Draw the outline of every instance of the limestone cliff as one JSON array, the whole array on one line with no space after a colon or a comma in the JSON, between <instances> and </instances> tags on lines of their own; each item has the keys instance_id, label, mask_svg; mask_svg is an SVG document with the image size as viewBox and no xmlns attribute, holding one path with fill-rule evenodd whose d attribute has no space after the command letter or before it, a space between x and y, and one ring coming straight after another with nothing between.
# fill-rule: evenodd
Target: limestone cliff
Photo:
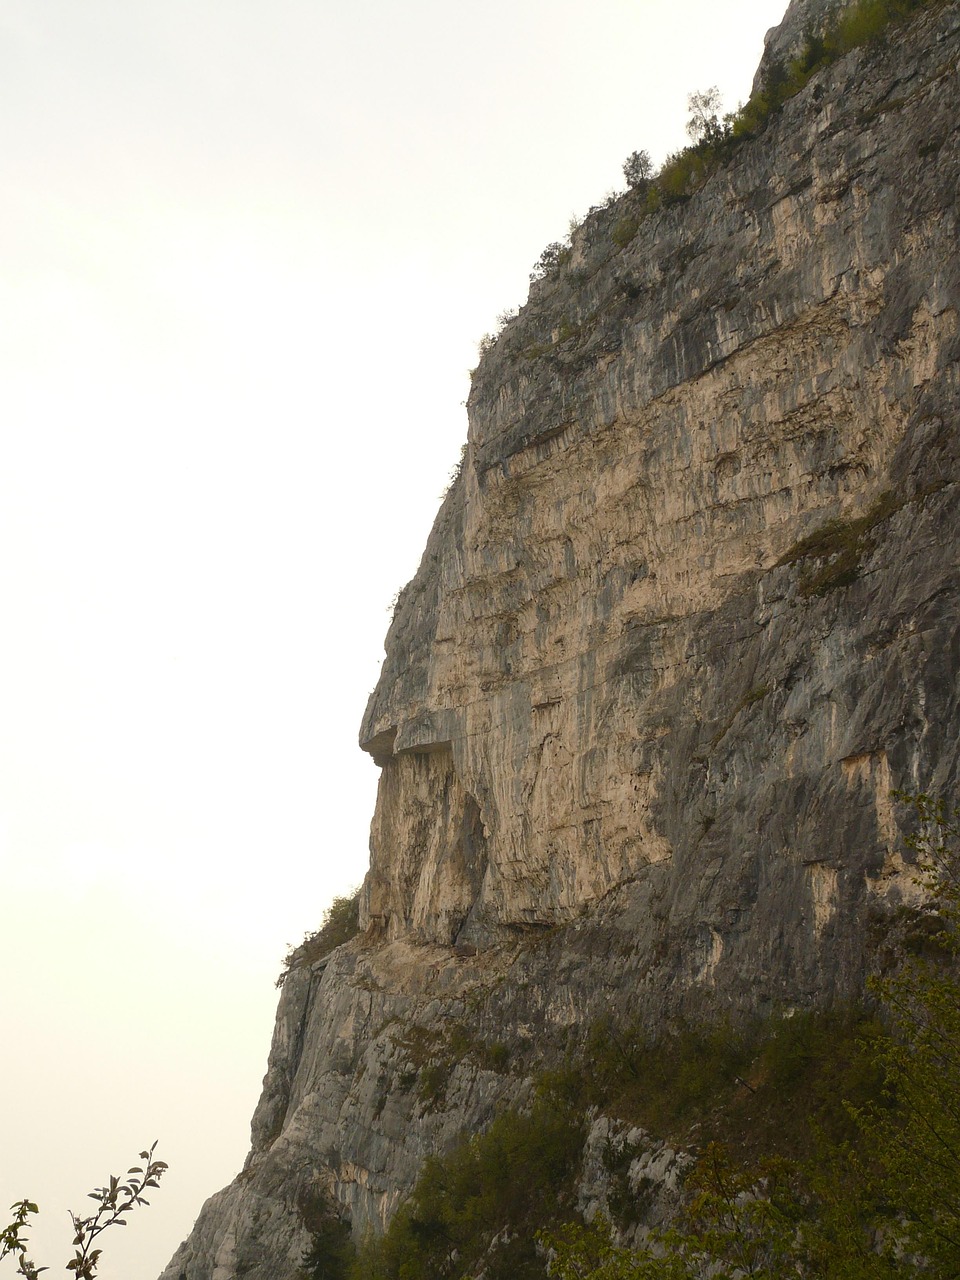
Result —
<instances>
[{"instance_id":1,"label":"limestone cliff","mask_svg":"<svg viewBox=\"0 0 960 1280\"><path fill-rule=\"evenodd\" d=\"M358 939L287 979L246 1169L205 1207L164 1280L293 1280L313 1205L328 1191L360 1227L385 1221L429 1152L443 1149L527 1091L531 1072L599 1012L647 1022L822 1003L859 991L869 959L868 931L914 889L904 866L891 788L956 791L960 734L958 422L960 331L958 73L960 14L954 3L923 14L894 43L852 53L819 74L691 198L645 218L624 249L612 232L635 213L636 194L590 216L575 236L570 259L538 285L474 374L465 465L442 506L417 575L400 596L381 679L364 716L362 742L383 767ZM424 1088L424 1062L444 1062L444 1079Z\"/></svg>"},{"instance_id":2,"label":"limestone cliff","mask_svg":"<svg viewBox=\"0 0 960 1280\"><path fill-rule=\"evenodd\" d=\"M809 41L823 35L829 25L852 4L854 0L792 0L782 22L765 33L764 52L754 80L753 89L757 90L763 86L775 64L784 65L800 55Z\"/></svg>"}]
</instances>

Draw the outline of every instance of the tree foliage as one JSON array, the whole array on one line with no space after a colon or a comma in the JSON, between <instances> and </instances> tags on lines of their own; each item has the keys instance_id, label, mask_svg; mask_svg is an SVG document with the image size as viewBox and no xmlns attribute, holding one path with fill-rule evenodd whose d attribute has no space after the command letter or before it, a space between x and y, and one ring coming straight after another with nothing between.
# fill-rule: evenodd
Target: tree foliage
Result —
<instances>
[{"instance_id":1,"label":"tree foliage","mask_svg":"<svg viewBox=\"0 0 960 1280\"><path fill-rule=\"evenodd\" d=\"M569 244L558 241L546 245L530 274L531 283L544 279L564 265L569 259L571 255L571 249Z\"/></svg>"},{"instance_id":2,"label":"tree foliage","mask_svg":"<svg viewBox=\"0 0 960 1280\"><path fill-rule=\"evenodd\" d=\"M960 810L925 795L901 798L913 805L917 829L907 842L918 859L918 878L927 895L927 917L934 928L924 931L924 949L906 952L893 974L872 984L891 1015L891 1034L875 1044L894 1107L889 1109L865 1108L856 1117L877 1155L882 1196L896 1205L903 1221L903 1246L926 1259L935 1275L960 1275L960 977Z\"/></svg>"},{"instance_id":3,"label":"tree foliage","mask_svg":"<svg viewBox=\"0 0 960 1280\"><path fill-rule=\"evenodd\" d=\"M686 131L694 144L703 143L714 144L722 140L726 131L720 117L722 102L718 86L713 86L705 90L694 92L688 95L687 105L691 114L686 124Z\"/></svg>"},{"instance_id":4,"label":"tree foliage","mask_svg":"<svg viewBox=\"0 0 960 1280\"><path fill-rule=\"evenodd\" d=\"M708 1145L687 1183L688 1201L675 1230L651 1233L642 1249L618 1248L606 1223L568 1228L541 1239L552 1252L551 1273L560 1280L720 1280L744 1276L773 1280L791 1276L841 1280L892 1280L896 1277L957 1277L960 1270L960 811L928 797L898 796L913 809L916 830L907 842L916 860L917 878L927 893L924 904L916 910L923 947L902 947L894 971L871 984L887 1013L886 1028L871 1032L867 1048L885 1083L880 1098L849 1110L855 1125L851 1137L839 1141L821 1134L814 1157L806 1160L762 1159L751 1166L737 1165L718 1144Z\"/></svg>"},{"instance_id":5,"label":"tree foliage","mask_svg":"<svg viewBox=\"0 0 960 1280\"><path fill-rule=\"evenodd\" d=\"M301 1280L347 1280L350 1267L355 1257L349 1222L342 1216L342 1212L330 1197L323 1197L308 1205L300 1204L301 1217L306 1228L310 1231L311 1241L301 1260Z\"/></svg>"},{"instance_id":6,"label":"tree foliage","mask_svg":"<svg viewBox=\"0 0 960 1280\"><path fill-rule=\"evenodd\" d=\"M536 1227L572 1211L572 1192L583 1140L581 1115L555 1101L540 1100L526 1113L512 1111L501 1114L484 1134L475 1136L446 1155L428 1159L410 1199L397 1212L384 1236L363 1241L350 1274L351 1280L445 1280L476 1275L481 1269L488 1280L533 1280L544 1275L535 1240Z\"/></svg>"},{"instance_id":7,"label":"tree foliage","mask_svg":"<svg viewBox=\"0 0 960 1280\"><path fill-rule=\"evenodd\" d=\"M654 171L650 154L645 150L636 150L628 156L623 165L623 176L629 188L636 190L644 190L652 177Z\"/></svg>"},{"instance_id":8,"label":"tree foliage","mask_svg":"<svg viewBox=\"0 0 960 1280\"><path fill-rule=\"evenodd\" d=\"M314 964L338 947L351 940L359 931L359 902L360 892L358 888L352 895L336 896L324 913L321 928L316 932L306 934L302 943L289 949L283 961L283 969L274 984L280 988L291 971Z\"/></svg>"},{"instance_id":9,"label":"tree foliage","mask_svg":"<svg viewBox=\"0 0 960 1280\"><path fill-rule=\"evenodd\" d=\"M105 1186L95 1189L87 1195L97 1203L96 1212L85 1216L70 1211L73 1234L74 1257L66 1263L66 1270L73 1273L77 1280L93 1280L97 1271L102 1251L98 1243L100 1237L108 1228L126 1225L126 1217L134 1208L150 1204L143 1194L146 1189L158 1187L160 1178L167 1167L166 1162L154 1159L156 1141L150 1148L138 1154L143 1164L131 1167L123 1178L111 1174ZM40 1273L50 1268L36 1266L27 1256L30 1219L40 1211L34 1202L24 1199L10 1207L15 1217L0 1233L0 1261L9 1256L17 1261L17 1273L27 1280L36 1280Z\"/></svg>"}]
</instances>

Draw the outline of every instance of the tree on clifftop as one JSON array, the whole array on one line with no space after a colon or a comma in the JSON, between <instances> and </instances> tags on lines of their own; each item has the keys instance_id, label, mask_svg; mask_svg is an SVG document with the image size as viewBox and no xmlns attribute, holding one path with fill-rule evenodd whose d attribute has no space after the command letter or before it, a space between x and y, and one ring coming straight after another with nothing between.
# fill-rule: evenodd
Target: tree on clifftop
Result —
<instances>
[{"instance_id":1,"label":"tree on clifftop","mask_svg":"<svg viewBox=\"0 0 960 1280\"><path fill-rule=\"evenodd\" d=\"M719 116L722 103L720 92L716 85L705 90L688 94L687 105L691 115L686 124L687 134L695 144L699 143L714 144L722 140L726 132Z\"/></svg>"}]
</instances>

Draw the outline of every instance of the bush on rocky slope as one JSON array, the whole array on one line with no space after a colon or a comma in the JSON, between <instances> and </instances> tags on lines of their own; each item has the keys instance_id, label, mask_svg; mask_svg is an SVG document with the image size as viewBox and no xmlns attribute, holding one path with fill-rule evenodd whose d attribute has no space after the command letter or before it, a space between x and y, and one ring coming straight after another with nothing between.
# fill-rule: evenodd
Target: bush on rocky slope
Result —
<instances>
[{"instance_id":1,"label":"bush on rocky slope","mask_svg":"<svg viewBox=\"0 0 960 1280\"><path fill-rule=\"evenodd\" d=\"M359 931L359 889L350 896L336 896L324 913L321 927L317 932L305 935L304 940L299 946L290 948L283 962L284 966L276 981L276 987L281 987L287 976L294 969L306 967L325 957L337 947L351 940Z\"/></svg>"},{"instance_id":2,"label":"bush on rocky slope","mask_svg":"<svg viewBox=\"0 0 960 1280\"><path fill-rule=\"evenodd\" d=\"M563 1067L538 1077L530 1110L501 1113L488 1131L427 1162L413 1193L382 1237L365 1240L352 1260L340 1251L336 1264L314 1251L323 1269L304 1272L328 1280L535 1280L680 1280L705 1275L818 1276L849 1280L873 1277L954 1275L960 1267L960 1018L960 813L922 797L913 800L916 831L911 842L928 903L911 909L916 927L902 930L893 965L889 938L880 953L888 972L871 984L881 1013L848 1009L777 1016L761 1028L678 1028L652 1045L637 1031L596 1023ZM653 1230L640 1250L623 1245L645 1218L643 1198L610 1151L608 1204L619 1234L601 1217L588 1227L578 1218L576 1192L588 1122L599 1114L614 1116L654 1137L700 1153L686 1179L682 1215L672 1230Z\"/></svg>"}]
</instances>

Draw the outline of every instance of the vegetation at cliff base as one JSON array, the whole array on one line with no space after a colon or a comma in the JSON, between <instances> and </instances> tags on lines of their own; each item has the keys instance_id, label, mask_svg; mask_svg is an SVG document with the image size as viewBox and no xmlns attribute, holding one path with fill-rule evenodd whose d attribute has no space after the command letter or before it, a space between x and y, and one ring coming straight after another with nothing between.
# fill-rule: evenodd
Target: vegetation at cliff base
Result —
<instances>
[{"instance_id":1,"label":"vegetation at cliff base","mask_svg":"<svg viewBox=\"0 0 960 1280\"><path fill-rule=\"evenodd\" d=\"M960 915L960 813L922 795L913 801L919 826L912 840L930 907L917 909L929 925L915 934L924 944L905 947L895 971L871 984L889 1017L889 1026L866 1037L863 1045L883 1079L879 1095L858 1105L846 1104L854 1128L843 1142L818 1130L813 1154L805 1160L766 1156L750 1163L735 1162L723 1145L708 1143L686 1185L688 1196L679 1222L669 1231L652 1231L639 1249L616 1245L608 1223L572 1224L540 1236L550 1259L550 1274L562 1280L698 1280L701 1276L821 1277L827 1280L891 1280L895 1277L954 1277L960 1274Z\"/></svg>"},{"instance_id":2,"label":"vegetation at cliff base","mask_svg":"<svg viewBox=\"0 0 960 1280\"><path fill-rule=\"evenodd\" d=\"M822 1140L839 1150L858 1130L842 1099L853 1099L858 1106L883 1105L883 1078L868 1044L881 1032L877 1018L852 1009L775 1018L766 1024L739 1030L727 1027L677 1029L653 1045L640 1034L599 1021L563 1066L538 1076L531 1110L503 1112L486 1132L471 1137L446 1155L429 1159L409 1200L401 1207L384 1236L364 1239L351 1262L338 1245L337 1263L318 1246L304 1275L309 1280L467 1280L482 1272L490 1280L545 1280L549 1253L541 1240L578 1242L593 1249L607 1237L602 1223L588 1230L578 1219L574 1195L589 1118L599 1112L681 1146L713 1139L710 1168L726 1170L737 1185L780 1162L785 1169L815 1158ZM609 1176L608 1206L618 1225L628 1228L643 1216L643 1206L627 1175L633 1151L611 1149L603 1159ZM687 1185L691 1195L700 1180L707 1187L709 1168L696 1166Z\"/></svg>"},{"instance_id":3,"label":"vegetation at cliff base","mask_svg":"<svg viewBox=\"0 0 960 1280\"><path fill-rule=\"evenodd\" d=\"M501 1114L487 1131L426 1162L420 1179L382 1237L369 1236L354 1249L341 1225L319 1224L303 1275L310 1280L560 1280L699 1280L703 1277L817 1277L826 1280L878 1280L960 1276L960 812L922 796L909 799L916 831L909 844L924 895L901 906L877 951L881 975L870 984L877 1008L784 1014L755 1027L677 1028L652 1044L637 1030L597 1022L564 1064L538 1077L530 1107ZM598 1114L690 1155L678 1215L670 1227L648 1230L641 1245L624 1243L643 1221L655 1187L630 1173L637 1145L609 1143L605 1154L607 1215L586 1224L578 1213L576 1195L588 1125Z\"/></svg>"},{"instance_id":4,"label":"vegetation at cliff base","mask_svg":"<svg viewBox=\"0 0 960 1280\"><path fill-rule=\"evenodd\" d=\"M584 1134L582 1116L550 1099L539 1099L528 1113L510 1112L500 1115L486 1132L467 1141L449 1155L428 1160L409 1201L397 1213L384 1237L365 1240L349 1274L350 1280L450 1280L483 1272L488 1280L532 1280L543 1276L543 1263L536 1242L536 1231L546 1221L561 1221L573 1212L572 1198Z\"/></svg>"},{"instance_id":5,"label":"vegetation at cliff base","mask_svg":"<svg viewBox=\"0 0 960 1280\"><path fill-rule=\"evenodd\" d=\"M607 1237L602 1222L588 1230L578 1218L574 1195L589 1117L602 1113L681 1147L712 1140L712 1168L729 1168L737 1183L755 1177L754 1168L813 1159L818 1149L810 1119L837 1149L857 1132L843 1098L853 1098L859 1106L883 1105L883 1081L866 1041L881 1030L875 1017L851 1009L774 1018L766 1024L739 1030L727 1027L677 1029L653 1045L640 1034L599 1021L563 1066L538 1076L531 1110L503 1112L486 1132L469 1138L451 1152L428 1160L411 1196L394 1217L385 1235L363 1239L352 1262L340 1252L336 1264L318 1248L322 1266L304 1271L307 1280L469 1280L482 1272L488 1280L546 1280L549 1251L544 1242L576 1241L593 1249ZM609 1179L608 1208L619 1226L627 1228L643 1217L643 1206L628 1177L632 1149L611 1149L603 1158ZM690 1193L708 1174L698 1164L687 1183ZM571 1253L569 1266L583 1266L583 1256Z\"/></svg>"}]
</instances>

